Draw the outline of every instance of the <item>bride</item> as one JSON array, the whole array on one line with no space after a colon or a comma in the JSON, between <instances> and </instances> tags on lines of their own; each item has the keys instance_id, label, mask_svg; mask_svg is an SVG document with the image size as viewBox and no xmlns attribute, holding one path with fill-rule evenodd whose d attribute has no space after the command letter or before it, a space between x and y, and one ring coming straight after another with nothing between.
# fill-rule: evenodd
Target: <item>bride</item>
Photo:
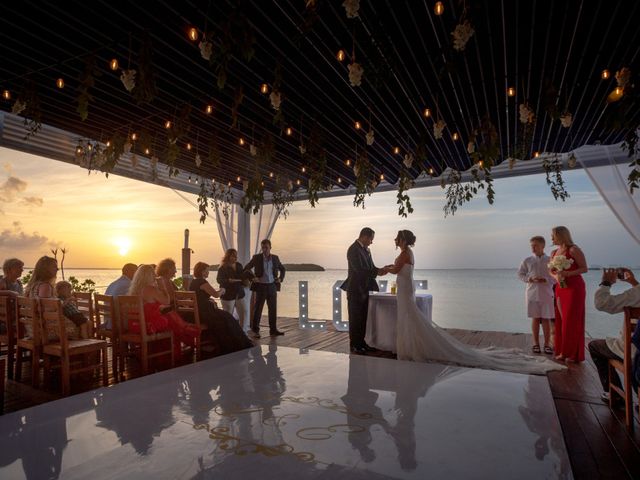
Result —
<instances>
[{"instance_id":1,"label":"bride","mask_svg":"<svg viewBox=\"0 0 640 480\"><path fill-rule=\"evenodd\" d=\"M415 289L413 281L414 259L411 247L415 244L416 236L410 230L400 230L395 238L396 248L400 248L401 252L393 265L387 266L389 273L397 274L397 356L399 360L443 363L464 366L531 374L542 374L551 370L559 370L565 367L543 357L534 357L523 354L520 350L490 347L482 349L469 347L451 336L446 331L427 319L417 306L415 298Z\"/></svg>"}]
</instances>

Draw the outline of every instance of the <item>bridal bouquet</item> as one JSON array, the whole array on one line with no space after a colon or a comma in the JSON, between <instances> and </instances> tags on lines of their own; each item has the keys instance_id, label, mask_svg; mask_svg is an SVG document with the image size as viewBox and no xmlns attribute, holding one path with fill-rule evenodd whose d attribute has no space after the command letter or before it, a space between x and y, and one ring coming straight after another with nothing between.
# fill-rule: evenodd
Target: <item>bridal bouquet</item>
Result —
<instances>
[{"instance_id":1,"label":"bridal bouquet","mask_svg":"<svg viewBox=\"0 0 640 480\"><path fill-rule=\"evenodd\" d=\"M573 263L573 259L568 259L563 255L557 255L548 263L548 268L557 271L561 271L568 270ZM560 287L566 288L566 283L563 278L560 282Z\"/></svg>"}]
</instances>

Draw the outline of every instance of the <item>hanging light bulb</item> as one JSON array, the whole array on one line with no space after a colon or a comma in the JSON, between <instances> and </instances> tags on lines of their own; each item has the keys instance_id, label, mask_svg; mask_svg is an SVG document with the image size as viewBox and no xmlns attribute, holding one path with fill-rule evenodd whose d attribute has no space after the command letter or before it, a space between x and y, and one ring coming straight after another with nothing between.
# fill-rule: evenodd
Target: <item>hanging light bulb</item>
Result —
<instances>
[{"instance_id":1,"label":"hanging light bulb","mask_svg":"<svg viewBox=\"0 0 640 480\"><path fill-rule=\"evenodd\" d=\"M479 160L478 165L480 168L483 168L483 160Z\"/></svg>"},{"instance_id":2,"label":"hanging light bulb","mask_svg":"<svg viewBox=\"0 0 640 480\"><path fill-rule=\"evenodd\" d=\"M213 105L207 105L205 110L206 114L210 115L213 111Z\"/></svg>"},{"instance_id":3,"label":"hanging light bulb","mask_svg":"<svg viewBox=\"0 0 640 480\"><path fill-rule=\"evenodd\" d=\"M433 175L434 172L433 168L429 168L429 174L432 175Z\"/></svg>"},{"instance_id":4,"label":"hanging light bulb","mask_svg":"<svg viewBox=\"0 0 640 480\"><path fill-rule=\"evenodd\" d=\"M302 170L302 173L305 173L306 171L306 167L303 166L301 170Z\"/></svg>"},{"instance_id":5,"label":"hanging light bulb","mask_svg":"<svg viewBox=\"0 0 640 480\"><path fill-rule=\"evenodd\" d=\"M245 141L243 137L240 137L239 140L239 144L240 146L244 146L245 145Z\"/></svg>"},{"instance_id":6,"label":"hanging light bulb","mask_svg":"<svg viewBox=\"0 0 640 480\"><path fill-rule=\"evenodd\" d=\"M358 130L361 128L361 123L358 121L356 121L354 127L355 125L355 129Z\"/></svg>"},{"instance_id":7,"label":"hanging light bulb","mask_svg":"<svg viewBox=\"0 0 640 480\"><path fill-rule=\"evenodd\" d=\"M337 60L341 62L345 60L344 59L346 58L345 50L341 49L337 52L336 56Z\"/></svg>"},{"instance_id":8,"label":"hanging light bulb","mask_svg":"<svg viewBox=\"0 0 640 480\"><path fill-rule=\"evenodd\" d=\"M425 108L424 112L424 116L427 118L429 118L431 116L431 112L429 108Z\"/></svg>"},{"instance_id":9,"label":"hanging light bulb","mask_svg":"<svg viewBox=\"0 0 640 480\"><path fill-rule=\"evenodd\" d=\"M188 31L188 36L190 40L194 42L198 40L199 34L197 28L193 27L190 27Z\"/></svg>"},{"instance_id":10,"label":"hanging light bulb","mask_svg":"<svg viewBox=\"0 0 640 480\"><path fill-rule=\"evenodd\" d=\"M396 146L395 148L394 146L393 153L395 154L399 154L400 152L400 148Z\"/></svg>"},{"instance_id":11,"label":"hanging light bulb","mask_svg":"<svg viewBox=\"0 0 640 480\"><path fill-rule=\"evenodd\" d=\"M607 100L609 102L615 102L621 99L623 95L624 90L623 88L618 86L608 95Z\"/></svg>"},{"instance_id":12,"label":"hanging light bulb","mask_svg":"<svg viewBox=\"0 0 640 480\"><path fill-rule=\"evenodd\" d=\"M138 137L136 132L135 134L135 132L131 134L131 139L132 141L136 141Z\"/></svg>"},{"instance_id":13,"label":"hanging light bulb","mask_svg":"<svg viewBox=\"0 0 640 480\"><path fill-rule=\"evenodd\" d=\"M171 127L171 121L167 120L165 123L165 129L170 129Z\"/></svg>"},{"instance_id":14,"label":"hanging light bulb","mask_svg":"<svg viewBox=\"0 0 640 480\"><path fill-rule=\"evenodd\" d=\"M83 150L81 146L78 146L76 149L76 153L78 154L82 154Z\"/></svg>"},{"instance_id":15,"label":"hanging light bulb","mask_svg":"<svg viewBox=\"0 0 640 480\"><path fill-rule=\"evenodd\" d=\"M11 95L10 91L5 89L3 92L2 96L4 100L9 100L11 99Z\"/></svg>"},{"instance_id":16,"label":"hanging light bulb","mask_svg":"<svg viewBox=\"0 0 640 480\"><path fill-rule=\"evenodd\" d=\"M92 151L93 147L91 143L90 142L87 146L88 151Z\"/></svg>"},{"instance_id":17,"label":"hanging light bulb","mask_svg":"<svg viewBox=\"0 0 640 480\"><path fill-rule=\"evenodd\" d=\"M540 153L536 151L535 153L534 151L534 158L538 158L540 155Z\"/></svg>"},{"instance_id":18,"label":"hanging light bulb","mask_svg":"<svg viewBox=\"0 0 640 480\"><path fill-rule=\"evenodd\" d=\"M441 1L437 1L434 7L434 13L439 16L440 15L442 15L444 11L444 6L442 2Z\"/></svg>"},{"instance_id":19,"label":"hanging light bulb","mask_svg":"<svg viewBox=\"0 0 640 480\"><path fill-rule=\"evenodd\" d=\"M298 179L297 181L296 179L296 184L299 186L301 183L302 182Z\"/></svg>"},{"instance_id":20,"label":"hanging light bulb","mask_svg":"<svg viewBox=\"0 0 640 480\"><path fill-rule=\"evenodd\" d=\"M264 181L261 181L261 186L264 187L265 185Z\"/></svg>"},{"instance_id":21,"label":"hanging light bulb","mask_svg":"<svg viewBox=\"0 0 640 480\"><path fill-rule=\"evenodd\" d=\"M269 88L267 84L265 83L263 83L260 88L260 92L263 94L267 94L269 92Z\"/></svg>"},{"instance_id":22,"label":"hanging light bulb","mask_svg":"<svg viewBox=\"0 0 640 480\"><path fill-rule=\"evenodd\" d=\"M240 182L241 181L241 177L239 175L236 180L238 181L236 182Z\"/></svg>"},{"instance_id":23,"label":"hanging light bulb","mask_svg":"<svg viewBox=\"0 0 640 480\"><path fill-rule=\"evenodd\" d=\"M110 60L109 65L109 66L112 71L116 71L118 69L119 65L118 59L114 58Z\"/></svg>"},{"instance_id":24,"label":"hanging light bulb","mask_svg":"<svg viewBox=\"0 0 640 480\"><path fill-rule=\"evenodd\" d=\"M610 78L610 74L609 70L605 69L601 72L601 77L604 81L605 80Z\"/></svg>"},{"instance_id":25,"label":"hanging light bulb","mask_svg":"<svg viewBox=\"0 0 640 480\"><path fill-rule=\"evenodd\" d=\"M188 179L188 183L191 183L191 176L189 176Z\"/></svg>"},{"instance_id":26,"label":"hanging light bulb","mask_svg":"<svg viewBox=\"0 0 640 480\"><path fill-rule=\"evenodd\" d=\"M273 178L274 174L273 172L270 172L269 175L270 178Z\"/></svg>"},{"instance_id":27,"label":"hanging light bulb","mask_svg":"<svg viewBox=\"0 0 640 480\"><path fill-rule=\"evenodd\" d=\"M191 143L187 143L186 147L188 151L189 149L189 152L192 148L192 147Z\"/></svg>"},{"instance_id":28,"label":"hanging light bulb","mask_svg":"<svg viewBox=\"0 0 640 480\"><path fill-rule=\"evenodd\" d=\"M108 142L107 140L106 145L107 148L111 146L111 142L109 140Z\"/></svg>"},{"instance_id":29,"label":"hanging light bulb","mask_svg":"<svg viewBox=\"0 0 640 480\"><path fill-rule=\"evenodd\" d=\"M56 82L56 84L57 88L61 89L64 88L65 85L64 80L63 78L58 78Z\"/></svg>"},{"instance_id":30,"label":"hanging light bulb","mask_svg":"<svg viewBox=\"0 0 640 480\"><path fill-rule=\"evenodd\" d=\"M384 174L380 174L380 181L383 181L384 179Z\"/></svg>"},{"instance_id":31,"label":"hanging light bulb","mask_svg":"<svg viewBox=\"0 0 640 480\"><path fill-rule=\"evenodd\" d=\"M351 164L351 160L349 159L347 159L345 163L346 163L347 166L350 166Z\"/></svg>"},{"instance_id":32,"label":"hanging light bulb","mask_svg":"<svg viewBox=\"0 0 640 480\"><path fill-rule=\"evenodd\" d=\"M293 131L291 127L287 127L286 130L286 134L287 136L291 136L293 132Z\"/></svg>"},{"instance_id":33,"label":"hanging light bulb","mask_svg":"<svg viewBox=\"0 0 640 480\"><path fill-rule=\"evenodd\" d=\"M510 87L507 89L507 93L508 97L514 97L516 92L514 87Z\"/></svg>"},{"instance_id":34,"label":"hanging light bulb","mask_svg":"<svg viewBox=\"0 0 640 480\"><path fill-rule=\"evenodd\" d=\"M228 183L228 187L231 187L232 184L230 180Z\"/></svg>"},{"instance_id":35,"label":"hanging light bulb","mask_svg":"<svg viewBox=\"0 0 640 480\"><path fill-rule=\"evenodd\" d=\"M452 139L455 141L457 141L459 137L458 133L456 132L455 131L452 135Z\"/></svg>"},{"instance_id":36,"label":"hanging light bulb","mask_svg":"<svg viewBox=\"0 0 640 480\"><path fill-rule=\"evenodd\" d=\"M339 177L338 176L337 182L340 183L342 182L342 179Z\"/></svg>"},{"instance_id":37,"label":"hanging light bulb","mask_svg":"<svg viewBox=\"0 0 640 480\"><path fill-rule=\"evenodd\" d=\"M145 148L144 152L145 152L146 155L149 155L150 154L150 150L149 148Z\"/></svg>"}]
</instances>

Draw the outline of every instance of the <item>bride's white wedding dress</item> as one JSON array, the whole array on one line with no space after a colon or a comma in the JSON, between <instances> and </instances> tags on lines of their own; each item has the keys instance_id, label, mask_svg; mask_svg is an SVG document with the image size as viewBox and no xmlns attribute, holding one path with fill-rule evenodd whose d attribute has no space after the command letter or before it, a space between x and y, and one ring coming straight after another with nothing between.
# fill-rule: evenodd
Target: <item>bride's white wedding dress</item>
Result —
<instances>
[{"instance_id":1,"label":"bride's white wedding dress","mask_svg":"<svg viewBox=\"0 0 640 480\"><path fill-rule=\"evenodd\" d=\"M491 347L482 349L470 347L460 342L434 323L428 320L416 305L413 279L414 259L412 250L408 249L412 264L404 264L397 275L397 356L399 360L442 363L462 366L530 374L543 374L551 370L559 370L566 367L544 357L536 357L523 354L521 350Z\"/></svg>"}]
</instances>

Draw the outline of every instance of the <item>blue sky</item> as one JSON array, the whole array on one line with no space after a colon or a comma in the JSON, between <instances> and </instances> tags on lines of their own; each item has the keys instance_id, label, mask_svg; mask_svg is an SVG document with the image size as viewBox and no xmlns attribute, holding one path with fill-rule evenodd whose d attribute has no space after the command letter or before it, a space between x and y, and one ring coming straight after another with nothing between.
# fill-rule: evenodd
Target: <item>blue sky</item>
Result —
<instances>
[{"instance_id":1,"label":"blue sky","mask_svg":"<svg viewBox=\"0 0 640 480\"><path fill-rule=\"evenodd\" d=\"M305 201L294 204L288 219L279 221L272 238L274 252L290 263L312 262L331 268L346 268L345 251L363 226L370 226L377 232L372 251L377 265L391 263L396 255L393 240L398 229L411 229L417 236L415 251L417 268L515 268L529 252L528 239L533 235L543 235L549 240L551 226L558 225L569 227L577 244L582 247L590 265L640 265L640 248L623 228L602 200L583 171L578 169L564 174L571 197L565 202L554 201L542 175L496 180L496 202L492 207L481 197L462 207L455 216L443 217L444 192L439 186L410 190L410 197L415 210L406 220L398 216L395 192L377 193L367 198L365 210L353 207L351 197L323 198L315 209ZM223 253L213 218L200 225L198 211L169 189L114 176L90 175L80 167L0 148L0 249L2 257L19 256L30 265L53 245L66 246L70 252L66 265L70 267L119 267L125 261L154 263L166 256L180 259L183 229L190 228L194 259L216 264Z\"/></svg>"}]
</instances>

